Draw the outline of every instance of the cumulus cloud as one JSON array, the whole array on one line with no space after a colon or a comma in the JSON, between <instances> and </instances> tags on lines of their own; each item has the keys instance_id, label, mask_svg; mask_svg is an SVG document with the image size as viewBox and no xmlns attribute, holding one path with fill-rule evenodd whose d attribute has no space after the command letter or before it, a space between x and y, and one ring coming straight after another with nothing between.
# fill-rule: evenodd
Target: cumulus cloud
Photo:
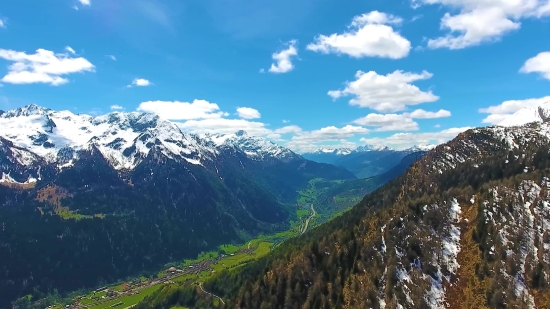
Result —
<instances>
[{"instance_id":1,"label":"cumulus cloud","mask_svg":"<svg viewBox=\"0 0 550 309\"><path fill-rule=\"evenodd\" d=\"M69 74L90 71L94 71L95 66L86 59L82 57L73 58L67 53L55 53L51 51L43 49L39 49L33 54L11 50L0 49L0 58L14 62L13 64L8 67L8 73L0 80L6 83L19 84L24 84L43 83L57 86L67 83L68 79L61 77Z\"/></svg>"},{"instance_id":2,"label":"cumulus cloud","mask_svg":"<svg viewBox=\"0 0 550 309\"><path fill-rule=\"evenodd\" d=\"M411 118L420 119L429 119L444 118L449 117L451 116L451 112L446 110L440 109L439 111L435 112L426 111L422 109L418 109L407 115L411 117Z\"/></svg>"},{"instance_id":3,"label":"cumulus cloud","mask_svg":"<svg viewBox=\"0 0 550 309\"><path fill-rule=\"evenodd\" d=\"M282 122L284 123L288 123L291 121L287 120L284 120L283 118Z\"/></svg>"},{"instance_id":4,"label":"cumulus cloud","mask_svg":"<svg viewBox=\"0 0 550 309\"><path fill-rule=\"evenodd\" d=\"M149 81L150 80L139 78L135 78L130 85L127 85L128 88L130 88L134 86L143 87L149 86L153 84Z\"/></svg>"},{"instance_id":5,"label":"cumulus cloud","mask_svg":"<svg viewBox=\"0 0 550 309\"><path fill-rule=\"evenodd\" d=\"M113 105L109 107L112 109L110 110L121 110L125 108L119 105Z\"/></svg>"},{"instance_id":6,"label":"cumulus cloud","mask_svg":"<svg viewBox=\"0 0 550 309\"><path fill-rule=\"evenodd\" d=\"M81 4L85 6L89 6L91 5L91 1L89 0L78 0Z\"/></svg>"},{"instance_id":7,"label":"cumulus cloud","mask_svg":"<svg viewBox=\"0 0 550 309\"><path fill-rule=\"evenodd\" d=\"M4 20L0 18L0 28L5 28L6 26L6 24Z\"/></svg>"},{"instance_id":8,"label":"cumulus cloud","mask_svg":"<svg viewBox=\"0 0 550 309\"><path fill-rule=\"evenodd\" d=\"M436 132L410 133L398 133L385 138L360 138L361 143L377 146L386 146L397 149L405 149L417 145L423 145L440 144L448 141L454 138L459 134L472 128L469 127L462 127L458 128L452 128Z\"/></svg>"},{"instance_id":9,"label":"cumulus cloud","mask_svg":"<svg viewBox=\"0 0 550 309\"><path fill-rule=\"evenodd\" d=\"M311 151L317 149L322 145L329 143L337 144L341 145L348 142L347 139L359 134L369 134L369 129L359 126L347 125L340 128L333 126L325 127L317 130L297 132L286 144L286 146L299 152Z\"/></svg>"},{"instance_id":10,"label":"cumulus cloud","mask_svg":"<svg viewBox=\"0 0 550 309\"><path fill-rule=\"evenodd\" d=\"M513 1L505 0L414 0L414 3L419 5L438 4L449 7L451 9L460 11L458 14L452 15L448 12L444 14L441 20L440 29L449 31L447 35L428 40L428 47L434 48L461 49L472 46L479 45L486 42L493 42L498 40L508 33L520 29L521 25L520 20L527 18L539 18L550 14L550 3L546 0L517 0Z\"/></svg>"},{"instance_id":11,"label":"cumulus cloud","mask_svg":"<svg viewBox=\"0 0 550 309\"><path fill-rule=\"evenodd\" d=\"M406 115L402 114L380 114L372 113L362 118L356 119L353 123L364 126L374 126L379 127L375 130L380 132L387 131L414 131L419 129L418 124L410 117Z\"/></svg>"},{"instance_id":12,"label":"cumulus cloud","mask_svg":"<svg viewBox=\"0 0 550 309\"><path fill-rule=\"evenodd\" d=\"M183 120L206 119L219 119L223 116L227 116L228 114L221 111L219 107L216 103L212 103L205 100L194 100L192 103L175 101L149 101L141 103L138 108L138 111L154 113L165 119L174 120Z\"/></svg>"},{"instance_id":13,"label":"cumulus cloud","mask_svg":"<svg viewBox=\"0 0 550 309\"><path fill-rule=\"evenodd\" d=\"M542 52L537 55L527 60L520 70L521 73L539 73L544 78L550 80L550 52ZM550 6L550 1L549 4Z\"/></svg>"},{"instance_id":14,"label":"cumulus cloud","mask_svg":"<svg viewBox=\"0 0 550 309\"><path fill-rule=\"evenodd\" d=\"M199 134L210 133L233 133L242 129L253 136L262 136L276 140L280 139L280 134L268 128L267 124L257 121L252 121L248 119L259 118L260 114L258 111L252 108L239 108L237 114L243 118L237 119L231 119L227 118L230 114L221 110L217 104L203 100L195 100L191 102L167 101L150 101L141 103L137 110L143 112L150 112L158 115L162 118L174 121L183 131ZM282 130L288 130L288 128Z\"/></svg>"},{"instance_id":15,"label":"cumulus cloud","mask_svg":"<svg viewBox=\"0 0 550 309\"><path fill-rule=\"evenodd\" d=\"M411 43L389 25L401 24L402 20L400 17L375 11L372 12L355 16L349 26L349 30L340 34L335 33L330 35L320 35L315 38L314 42L307 45L307 49L316 52L327 54L329 53L342 54L357 58L368 57L376 57L396 59L407 57L411 48Z\"/></svg>"},{"instance_id":16,"label":"cumulus cloud","mask_svg":"<svg viewBox=\"0 0 550 309\"><path fill-rule=\"evenodd\" d=\"M237 109L237 113L240 118L247 119L254 119L261 118L261 115L259 111L253 108L245 107L240 107L238 108Z\"/></svg>"},{"instance_id":17,"label":"cumulus cloud","mask_svg":"<svg viewBox=\"0 0 550 309\"><path fill-rule=\"evenodd\" d=\"M299 126L295 125L289 125L275 130L274 132L277 134L281 134L300 133L303 131Z\"/></svg>"},{"instance_id":18,"label":"cumulus cloud","mask_svg":"<svg viewBox=\"0 0 550 309\"><path fill-rule=\"evenodd\" d=\"M289 72L293 70L294 66L290 58L297 56L298 52L296 48L296 40L292 40L287 43L288 47L285 49L272 55L272 59L276 61L276 63L272 63L268 71L272 73L285 73ZM259 71L263 73L263 68Z\"/></svg>"},{"instance_id":19,"label":"cumulus cloud","mask_svg":"<svg viewBox=\"0 0 550 309\"><path fill-rule=\"evenodd\" d=\"M505 101L501 104L479 109L479 112L481 113L490 114L481 121L484 123L495 125L501 123L505 119L516 112L524 108L533 108L550 101L550 96L539 98L533 98L522 100L511 100Z\"/></svg>"},{"instance_id":20,"label":"cumulus cloud","mask_svg":"<svg viewBox=\"0 0 550 309\"><path fill-rule=\"evenodd\" d=\"M432 91L423 91L411 83L416 81L429 79L434 75L426 71L419 74L409 72L405 72L398 70L386 75L380 75L374 71L364 72L359 70L355 75L356 80L351 82L346 82L346 87L342 90L332 90L328 92L328 95L335 99L345 96L352 96L355 97L348 102L352 105L370 108L380 112L392 112L405 110L407 105L416 105L424 103L437 101L439 97L433 94Z\"/></svg>"},{"instance_id":21,"label":"cumulus cloud","mask_svg":"<svg viewBox=\"0 0 550 309\"><path fill-rule=\"evenodd\" d=\"M267 128L263 122L251 121L244 119L211 118L210 119L194 120L189 120L182 123L177 123L182 130L198 134L205 133L222 133L226 134L233 133L239 130L243 130L254 136L264 136L271 135L273 132ZM271 136L276 138L278 136Z\"/></svg>"}]
</instances>

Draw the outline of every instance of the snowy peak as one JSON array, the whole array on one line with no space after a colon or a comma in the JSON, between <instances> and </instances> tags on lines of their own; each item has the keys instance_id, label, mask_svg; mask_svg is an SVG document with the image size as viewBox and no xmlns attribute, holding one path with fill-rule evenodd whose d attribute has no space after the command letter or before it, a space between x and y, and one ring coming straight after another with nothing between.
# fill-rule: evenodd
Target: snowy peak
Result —
<instances>
[{"instance_id":1,"label":"snowy peak","mask_svg":"<svg viewBox=\"0 0 550 309\"><path fill-rule=\"evenodd\" d=\"M367 145L363 145L365 146L360 146L355 149L356 152L376 151L379 151L394 150L386 146L381 146Z\"/></svg>"},{"instance_id":2,"label":"snowy peak","mask_svg":"<svg viewBox=\"0 0 550 309\"><path fill-rule=\"evenodd\" d=\"M354 151L352 150L354 149L346 148L322 148L318 150L313 152L313 154L330 154L343 155L347 155Z\"/></svg>"},{"instance_id":3,"label":"snowy peak","mask_svg":"<svg viewBox=\"0 0 550 309\"><path fill-rule=\"evenodd\" d=\"M546 102L536 107L527 107L522 109L511 115L498 124L500 126L510 127L513 126L521 126L530 123L537 122L541 123L544 122L548 122L550 119L550 102Z\"/></svg>"},{"instance_id":4,"label":"snowy peak","mask_svg":"<svg viewBox=\"0 0 550 309\"><path fill-rule=\"evenodd\" d=\"M95 147L111 164L116 169L132 169L148 155L151 149L156 149L171 159L183 159L192 164L200 164L201 160L209 158L216 152L205 147L198 141L190 135L182 133L175 124L151 114L134 112L128 113L117 112L95 117L80 114L76 115L69 111L55 111L34 105L30 105L18 109L6 112L0 117L0 136L10 141L16 146L33 153L51 163L56 163L61 167L70 166L74 160L78 159L78 151L88 151Z\"/></svg>"},{"instance_id":5,"label":"snowy peak","mask_svg":"<svg viewBox=\"0 0 550 309\"><path fill-rule=\"evenodd\" d=\"M34 104L31 104L17 109L8 111L1 114L0 113L0 117L8 118L15 117L25 116L38 115L45 115L50 112L51 112L51 110Z\"/></svg>"},{"instance_id":6,"label":"snowy peak","mask_svg":"<svg viewBox=\"0 0 550 309\"><path fill-rule=\"evenodd\" d=\"M317 155L321 154L331 154L339 156L345 156L354 153L366 152L371 151L392 151L394 150L386 146L363 145L365 146L359 146L354 149L350 148L321 148L313 152L307 153Z\"/></svg>"},{"instance_id":7,"label":"snowy peak","mask_svg":"<svg viewBox=\"0 0 550 309\"><path fill-rule=\"evenodd\" d=\"M288 160L299 157L296 153L285 147L276 144L261 137L252 136L243 130L240 130L232 134L206 134L199 136L217 149L232 148L244 152L250 159L261 160L272 158L284 160Z\"/></svg>"},{"instance_id":8,"label":"snowy peak","mask_svg":"<svg viewBox=\"0 0 550 309\"><path fill-rule=\"evenodd\" d=\"M416 145L410 148L405 150L406 151L412 152L425 151L429 151L435 148L438 145Z\"/></svg>"}]
</instances>

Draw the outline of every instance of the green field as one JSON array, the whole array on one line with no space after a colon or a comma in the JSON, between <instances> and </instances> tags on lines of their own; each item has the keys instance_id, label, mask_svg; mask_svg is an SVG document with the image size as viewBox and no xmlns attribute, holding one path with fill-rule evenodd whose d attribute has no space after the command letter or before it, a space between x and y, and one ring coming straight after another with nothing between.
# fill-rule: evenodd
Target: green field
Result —
<instances>
[{"instance_id":1,"label":"green field","mask_svg":"<svg viewBox=\"0 0 550 309\"><path fill-rule=\"evenodd\" d=\"M220 246L220 250L224 252L225 254L229 254L236 253L239 249L239 247L231 244L227 245L224 245Z\"/></svg>"},{"instance_id":2,"label":"green field","mask_svg":"<svg viewBox=\"0 0 550 309\"><path fill-rule=\"evenodd\" d=\"M115 308L124 308L136 304L142 300L147 296L153 293L161 287L161 285L156 285L151 287L141 290L139 294L135 295L129 295L125 296L112 300L107 301L103 303L95 305L92 305L88 308L93 309L98 309L111 308L111 306L119 302L124 303L119 306Z\"/></svg>"},{"instance_id":3,"label":"green field","mask_svg":"<svg viewBox=\"0 0 550 309\"><path fill-rule=\"evenodd\" d=\"M189 279L198 282L203 282L209 278L213 273L241 266L251 261L267 254L271 249L272 243L264 241L260 239L256 239L250 242L251 246L256 247L252 255L245 253L239 253L232 256L227 256L221 259L215 264L211 265L212 271L204 271L198 274L188 274L171 279L171 281L177 282L183 282ZM143 300L146 296L150 295L162 287L164 284L158 284L153 286L145 288L138 293L140 294L127 295L111 300L96 301L90 298L93 294L92 292L80 301L85 305L90 309L125 308L136 304ZM198 259L186 261L187 263L192 264L203 261L206 259L217 257L217 253L215 254L206 253L199 256ZM248 248L248 243L239 247L232 245L227 245L225 249L236 252L239 248ZM109 287L115 290L122 290L122 284ZM97 298L106 295L106 292L96 293ZM110 307L120 302L123 302L119 306ZM174 307L182 309L182 307Z\"/></svg>"}]
</instances>

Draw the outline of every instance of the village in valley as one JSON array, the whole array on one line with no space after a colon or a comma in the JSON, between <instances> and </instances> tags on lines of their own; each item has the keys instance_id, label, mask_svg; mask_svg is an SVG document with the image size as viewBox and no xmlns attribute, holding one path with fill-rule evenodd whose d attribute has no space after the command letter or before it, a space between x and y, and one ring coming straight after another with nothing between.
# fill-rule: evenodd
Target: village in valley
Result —
<instances>
[{"instance_id":1,"label":"village in valley","mask_svg":"<svg viewBox=\"0 0 550 309\"><path fill-rule=\"evenodd\" d=\"M298 222L294 222L290 230L271 235L261 236L241 246L229 245L221 245L218 251L214 251L203 253L193 260L186 260L182 263L169 265L153 278L143 277L99 288L85 295L74 296L62 304L58 304L46 307L38 302L34 304L36 308L57 309L106 309L110 308L125 309L134 307L147 296L152 294L165 285L195 284L200 292L210 295L214 302L224 300L204 289L201 284L217 272L228 270L244 265L253 260L260 258L287 239L303 233L314 224L308 224L310 219L316 216L315 211L311 205L313 213L304 210L307 203L297 209Z\"/></svg>"},{"instance_id":2,"label":"village in valley","mask_svg":"<svg viewBox=\"0 0 550 309\"><path fill-rule=\"evenodd\" d=\"M256 240L249 243L241 247L230 245L220 246L220 252L212 252L204 253L195 260L187 260L183 264L176 266L172 266L160 272L156 278L141 278L111 286L106 286L95 290L87 295L80 295L73 298L69 304L49 306L46 309L90 309L119 308L124 309L133 307L140 301L157 290L163 285L193 283L197 285L203 293L213 295L203 289L201 283L215 273L227 269L231 269L243 265L252 260L260 257L266 254L271 250L273 243Z\"/></svg>"}]
</instances>

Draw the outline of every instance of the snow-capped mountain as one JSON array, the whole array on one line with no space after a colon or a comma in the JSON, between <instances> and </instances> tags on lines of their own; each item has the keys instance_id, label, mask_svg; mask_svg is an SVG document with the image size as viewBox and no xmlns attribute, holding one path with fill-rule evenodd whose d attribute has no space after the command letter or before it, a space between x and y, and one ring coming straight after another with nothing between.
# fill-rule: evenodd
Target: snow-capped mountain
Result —
<instances>
[{"instance_id":1,"label":"snow-capped mountain","mask_svg":"<svg viewBox=\"0 0 550 309\"><path fill-rule=\"evenodd\" d=\"M347 155L353 152L354 150L350 148L321 148L317 150L306 154L324 154L343 155Z\"/></svg>"},{"instance_id":2,"label":"snow-capped mountain","mask_svg":"<svg viewBox=\"0 0 550 309\"><path fill-rule=\"evenodd\" d=\"M256 160L271 158L289 160L301 157L290 150L260 137L251 136L242 131L231 134L219 134L199 136L182 132L176 124L152 114L135 112L115 112L95 117L83 114L74 114L69 111L55 111L35 105L30 105L0 114L0 136L12 144L10 152L19 163L28 167L38 160L56 164L60 168L71 166L79 157L79 152L95 149L117 170L132 170L146 158L151 151L156 151L171 159L180 160L196 165L215 160L216 156L229 147L243 152L249 157Z\"/></svg>"},{"instance_id":3,"label":"snow-capped mountain","mask_svg":"<svg viewBox=\"0 0 550 309\"><path fill-rule=\"evenodd\" d=\"M436 147L436 145L416 145L410 148L402 150L396 150L392 148L385 146L366 145L362 145L355 148L348 148L344 147L340 148L321 148L315 151L304 153L304 155L324 155L329 154L337 156L346 156L352 154L364 152L381 151L397 151L410 152L408 153L419 151L428 151Z\"/></svg>"},{"instance_id":4,"label":"snow-capped mountain","mask_svg":"<svg viewBox=\"0 0 550 309\"><path fill-rule=\"evenodd\" d=\"M546 102L536 107L524 108L509 116L497 125L509 127L512 126L519 126L535 122L546 122L550 120L550 102Z\"/></svg>"},{"instance_id":5,"label":"snow-capped mountain","mask_svg":"<svg viewBox=\"0 0 550 309\"><path fill-rule=\"evenodd\" d=\"M206 134L199 136L206 141L208 145L212 145L219 150L226 148L233 148L243 151L246 155L252 159L259 160L270 158L274 158L282 160L289 160L301 157L289 149L276 144L263 138L249 135L248 133L242 130L240 130L232 134Z\"/></svg>"},{"instance_id":6,"label":"snow-capped mountain","mask_svg":"<svg viewBox=\"0 0 550 309\"><path fill-rule=\"evenodd\" d=\"M78 151L96 149L104 156L115 169L132 169L144 159L152 149L157 149L169 158L180 158L192 164L201 164L201 160L207 160L215 154L214 150L203 145L191 135L182 133L176 125L155 115L135 112L127 113L116 112L96 117L82 114L75 115L69 111L55 111L34 105L30 105L14 110L8 111L0 116L0 136L10 141L16 146L35 154L49 163L58 163L61 168L72 164L74 160L78 159Z\"/></svg>"}]
</instances>

